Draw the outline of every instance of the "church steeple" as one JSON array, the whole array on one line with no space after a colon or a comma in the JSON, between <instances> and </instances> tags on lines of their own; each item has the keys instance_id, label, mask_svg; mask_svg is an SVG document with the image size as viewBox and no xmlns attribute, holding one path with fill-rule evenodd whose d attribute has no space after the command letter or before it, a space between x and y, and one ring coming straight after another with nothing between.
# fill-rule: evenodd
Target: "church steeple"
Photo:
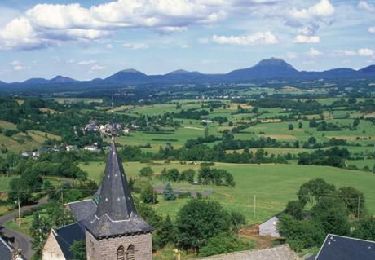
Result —
<instances>
[{"instance_id":1,"label":"church steeple","mask_svg":"<svg viewBox=\"0 0 375 260\"><path fill-rule=\"evenodd\" d=\"M111 144L104 173L103 180L100 189L98 202L96 210L92 216L85 220L85 225L90 233L98 239L107 237L111 237L144 233L149 233L154 229L144 221L137 213L128 185L124 169L113 140Z\"/></svg>"},{"instance_id":2,"label":"church steeple","mask_svg":"<svg viewBox=\"0 0 375 260\"><path fill-rule=\"evenodd\" d=\"M132 216L137 215L133 200L131 196L130 192L122 164L118 156L116 148L114 142L112 142L108 156L104 174L104 176L99 195L99 199L95 215L99 218L106 214L113 220L123 220L128 219Z\"/></svg>"}]
</instances>

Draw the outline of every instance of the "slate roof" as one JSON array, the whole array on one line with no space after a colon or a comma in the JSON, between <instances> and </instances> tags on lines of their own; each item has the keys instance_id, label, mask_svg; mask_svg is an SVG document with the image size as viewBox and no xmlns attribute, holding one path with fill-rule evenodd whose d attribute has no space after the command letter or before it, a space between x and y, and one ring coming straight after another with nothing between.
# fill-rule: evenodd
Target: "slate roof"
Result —
<instances>
[{"instance_id":1,"label":"slate roof","mask_svg":"<svg viewBox=\"0 0 375 260\"><path fill-rule=\"evenodd\" d=\"M362 240L354 238L329 234L326 238L315 260L351 260L355 259L366 260L375 260L375 241Z\"/></svg>"},{"instance_id":2,"label":"slate roof","mask_svg":"<svg viewBox=\"0 0 375 260\"><path fill-rule=\"evenodd\" d=\"M72 213L76 221L81 221L88 218L88 217L93 215L95 212L97 207L96 203L92 200L82 200L84 201L80 201L68 203L68 206Z\"/></svg>"},{"instance_id":3,"label":"slate roof","mask_svg":"<svg viewBox=\"0 0 375 260\"><path fill-rule=\"evenodd\" d=\"M64 226L54 231L55 238L59 245L66 259L71 260L69 259L73 259L73 255L71 251L70 252L70 247L73 245L74 241L80 241L85 240L86 236L85 233L85 229L82 225L78 223L74 223L74 224Z\"/></svg>"},{"instance_id":4,"label":"slate roof","mask_svg":"<svg viewBox=\"0 0 375 260\"><path fill-rule=\"evenodd\" d=\"M0 259L3 260L11 260L12 254L12 250L8 244L0 237Z\"/></svg>"},{"instance_id":5,"label":"slate roof","mask_svg":"<svg viewBox=\"0 0 375 260\"><path fill-rule=\"evenodd\" d=\"M149 225L137 214L125 174L121 161L119 157L114 143L112 142L108 156L103 179L100 189L98 202L95 213L84 220L82 222L91 234L98 239L109 237L127 235L132 235L140 233L149 233L154 229Z\"/></svg>"}]
</instances>

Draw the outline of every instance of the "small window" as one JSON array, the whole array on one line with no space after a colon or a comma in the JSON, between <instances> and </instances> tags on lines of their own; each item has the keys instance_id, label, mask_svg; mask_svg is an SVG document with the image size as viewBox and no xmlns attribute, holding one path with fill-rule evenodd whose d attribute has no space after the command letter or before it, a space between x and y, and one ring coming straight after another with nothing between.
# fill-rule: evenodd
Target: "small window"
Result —
<instances>
[{"instance_id":1,"label":"small window","mask_svg":"<svg viewBox=\"0 0 375 260\"><path fill-rule=\"evenodd\" d=\"M119 246L117 250L117 260L125 260L125 250L123 246Z\"/></svg>"},{"instance_id":2,"label":"small window","mask_svg":"<svg viewBox=\"0 0 375 260\"><path fill-rule=\"evenodd\" d=\"M126 260L135 260L135 247L134 245L130 245L127 250L126 253Z\"/></svg>"}]
</instances>

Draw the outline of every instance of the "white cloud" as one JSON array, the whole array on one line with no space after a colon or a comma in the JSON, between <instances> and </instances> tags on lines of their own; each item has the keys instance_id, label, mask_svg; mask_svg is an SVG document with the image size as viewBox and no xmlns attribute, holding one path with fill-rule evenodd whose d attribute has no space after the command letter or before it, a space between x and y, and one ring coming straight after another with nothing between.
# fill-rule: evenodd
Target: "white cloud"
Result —
<instances>
[{"instance_id":1,"label":"white cloud","mask_svg":"<svg viewBox=\"0 0 375 260\"><path fill-rule=\"evenodd\" d=\"M363 10L371 12L375 12L375 6L371 4L367 1L359 1L358 6L358 8Z\"/></svg>"},{"instance_id":2,"label":"white cloud","mask_svg":"<svg viewBox=\"0 0 375 260\"><path fill-rule=\"evenodd\" d=\"M290 14L293 18L298 19L310 19L316 17L325 17L333 15L335 11L334 7L329 0L321 0L318 3L308 8L304 9L299 9L293 8L290 12Z\"/></svg>"},{"instance_id":3,"label":"white cloud","mask_svg":"<svg viewBox=\"0 0 375 260\"><path fill-rule=\"evenodd\" d=\"M259 32L254 34L239 36L221 36L215 35L212 37L212 41L219 44L239 45L242 46L258 44L275 44L279 42L278 38L272 33L270 32Z\"/></svg>"},{"instance_id":4,"label":"white cloud","mask_svg":"<svg viewBox=\"0 0 375 260\"><path fill-rule=\"evenodd\" d=\"M294 42L297 43L318 43L320 42L320 38L321 37L317 36L301 35L303 34L299 35L298 35L294 38Z\"/></svg>"},{"instance_id":5,"label":"white cloud","mask_svg":"<svg viewBox=\"0 0 375 260\"><path fill-rule=\"evenodd\" d=\"M103 70L105 67L97 64L93 64L95 65L91 66L90 70L93 71Z\"/></svg>"},{"instance_id":6,"label":"white cloud","mask_svg":"<svg viewBox=\"0 0 375 260\"><path fill-rule=\"evenodd\" d=\"M89 60L83 60L78 62L77 64L80 65L91 65L96 63L96 60L91 60L93 59Z\"/></svg>"},{"instance_id":7,"label":"white cloud","mask_svg":"<svg viewBox=\"0 0 375 260\"><path fill-rule=\"evenodd\" d=\"M371 33L375 34L375 26L368 28L368 32Z\"/></svg>"},{"instance_id":8,"label":"white cloud","mask_svg":"<svg viewBox=\"0 0 375 260\"><path fill-rule=\"evenodd\" d=\"M340 56L356 56L357 54L357 52L352 50L337 50L339 51L335 51L335 55L336 54Z\"/></svg>"},{"instance_id":9,"label":"white cloud","mask_svg":"<svg viewBox=\"0 0 375 260\"><path fill-rule=\"evenodd\" d=\"M312 57L321 56L323 53L320 51L314 48L310 48L310 49L307 53L308 55Z\"/></svg>"},{"instance_id":10,"label":"white cloud","mask_svg":"<svg viewBox=\"0 0 375 260\"><path fill-rule=\"evenodd\" d=\"M360 48L362 49L354 50L341 50L335 51L335 54L339 56L357 56L370 57L375 58L375 50L367 48Z\"/></svg>"},{"instance_id":11,"label":"white cloud","mask_svg":"<svg viewBox=\"0 0 375 260\"><path fill-rule=\"evenodd\" d=\"M145 49L149 48L149 46L147 44L143 43L124 43L122 46L126 48L134 50Z\"/></svg>"},{"instance_id":12,"label":"white cloud","mask_svg":"<svg viewBox=\"0 0 375 260\"><path fill-rule=\"evenodd\" d=\"M30 49L35 48L39 46L43 43L38 37L31 24L29 20L23 17L21 17L13 20L6 25L0 32L0 49L16 48L20 45L25 49Z\"/></svg>"},{"instance_id":13,"label":"white cloud","mask_svg":"<svg viewBox=\"0 0 375 260\"><path fill-rule=\"evenodd\" d=\"M42 47L58 43L62 41L83 40L93 40L105 37L115 30L127 28L149 28L157 31L169 33L183 31L193 24L202 24L213 23L225 18L227 14L226 7L230 5L222 1L208 0L118 0L93 6L86 8L77 3L73 4L38 4L28 10L20 17L12 20L0 30L0 46L7 49L18 48L24 49Z\"/></svg>"},{"instance_id":14,"label":"white cloud","mask_svg":"<svg viewBox=\"0 0 375 260\"><path fill-rule=\"evenodd\" d=\"M26 68L24 66L20 61L16 60L15 60L10 63L10 64L12 67L14 71L20 71Z\"/></svg>"},{"instance_id":15,"label":"white cloud","mask_svg":"<svg viewBox=\"0 0 375 260\"><path fill-rule=\"evenodd\" d=\"M375 51L371 49L367 48L363 48L358 50L358 55L361 56L373 56L375 55Z\"/></svg>"}]
</instances>

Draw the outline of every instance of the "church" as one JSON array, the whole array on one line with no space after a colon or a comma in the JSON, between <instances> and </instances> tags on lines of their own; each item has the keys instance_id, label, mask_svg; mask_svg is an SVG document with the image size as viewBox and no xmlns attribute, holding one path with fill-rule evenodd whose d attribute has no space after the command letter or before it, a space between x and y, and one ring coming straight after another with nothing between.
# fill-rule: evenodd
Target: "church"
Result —
<instances>
[{"instance_id":1,"label":"church","mask_svg":"<svg viewBox=\"0 0 375 260\"><path fill-rule=\"evenodd\" d=\"M112 142L110 148L107 160L102 183L98 190L96 199L69 203L68 206L77 222L56 229L52 229L47 239L42 252L42 260L64 260L73 259L73 255L70 248L74 241L85 241L86 249L86 256L88 260L152 260L152 234L153 228L138 215L131 195L123 166L116 149L114 142Z\"/></svg>"}]
</instances>

